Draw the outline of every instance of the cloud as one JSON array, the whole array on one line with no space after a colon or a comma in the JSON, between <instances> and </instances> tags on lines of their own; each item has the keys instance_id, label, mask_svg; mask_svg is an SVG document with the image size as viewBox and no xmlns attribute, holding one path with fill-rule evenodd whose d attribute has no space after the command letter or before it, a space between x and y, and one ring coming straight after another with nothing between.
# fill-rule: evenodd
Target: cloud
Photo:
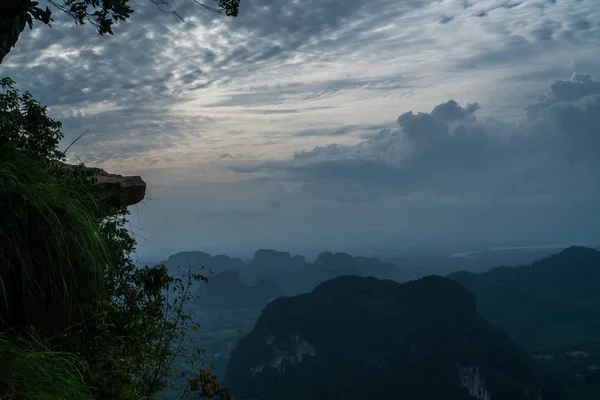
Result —
<instances>
[{"instance_id":1,"label":"cloud","mask_svg":"<svg viewBox=\"0 0 600 400\"><path fill-rule=\"evenodd\" d=\"M328 128L321 127L314 129L308 129L295 132L293 135L299 137L304 137L325 136L332 137L343 136L352 133L361 137L370 136L385 129L387 125L381 124L377 124L375 125L366 125L362 126L358 125L351 125L327 129Z\"/></svg>"},{"instance_id":2,"label":"cloud","mask_svg":"<svg viewBox=\"0 0 600 400\"><path fill-rule=\"evenodd\" d=\"M374 137L352 146L333 144L296 152L291 159L233 168L237 173L261 174L262 179L287 180L302 183L313 198L321 196L330 198L334 192L336 201L343 202L357 198L381 199L386 196L402 197L423 194L442 204L449 196L471 207L474 200L481 205L500 204L552 203L600 200L600 160L600 84L587 74L575 73L570 80L555 81L545 95L540 96L526 108L527 116L518 122L506 122L492 118L478 118L476 114L480 107L476 102L463 107L453 100L437 105L429 112L405 112L397 118L398 129L385 131Z\"/></svg>"},{"instance_id":3,"label":"cloud","mask_svg":"<svg viewBox=\"0 0 600 400\"><path fill-rule=\"evenodd\" d=\"M544 95L540 95L532 105L526 107L530 119L538 118L541 112L555 104L558 104L578 101L589 96L600 94L600 82L594 81L590 75L579 73L575 73L569 81L561 80L557 81L550 86L549 92Z\"/></svg>"},{"instance_id":4,"label":"cloud","mask_svg":"<svg viewBox=\"0 0 600 400\"><path fill-rule=\"evenodd\" d=\"M258 138L288 132L297 139L292 146L303 146L302 138L328 139L329 133L344 132L348 126L374 126L384 124L400 108L409 109L420 103L432 106L448 96L458 99L492 93L505 96L519 88L524 96L542 80L552 79L576 67L595 72L599 65L591 50L598 47L600 7L595 0L583 0L577 3L488 0L470 4L460 0L441 2L426 0L395 1L391 0L288 1L260 0L243 2L238 19L224 18L202 10L190 0L176 0L171 3L186 22L180 24L171 15L160 12L151 2L141 2L129 22L117 24L114 36L99 37L91 26L80 27L56 10L53 28L39 26L24 32L16 48L8 55L0 73L10 76L49 106L52 112L65 121L66 145L85 130L94 130L71 149L84 158L96 162L117 161L137 165L145 159L156 159L156 149L164 149L163 160L179 157L184 149L195 148L200 159L213 160L224 152L238 153L240 143L223 134L243 126L250 143ZM281 153L279 144L261 148L269 154ZM526 77L527 85L517 83L516 76ZM218 138L219 146L205 146L206 140L215 143ZM367 138L370 132L356 133Z\"/></svg>"}]
</instances>

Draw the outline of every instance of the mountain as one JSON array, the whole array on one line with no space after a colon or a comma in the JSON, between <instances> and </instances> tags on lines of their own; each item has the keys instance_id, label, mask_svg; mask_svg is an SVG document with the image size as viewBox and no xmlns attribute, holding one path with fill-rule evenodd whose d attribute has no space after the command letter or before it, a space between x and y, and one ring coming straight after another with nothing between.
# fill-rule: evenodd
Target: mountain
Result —
<instances>
[{"instance_id":1,"label":"mountain","mask_svg":"<svg viewBox=\"0 0 600 400\"><path fill-rule=\"evenodd\" d=\"M473 251L464 251L448 249L444 252L434 249L411 254L406 254L401 257L396 256L387 261L397 264L402 270L407 279L414 279L433 274L444 276L461 270L476 273L486 272L497 266L517 266L524 265L548 256L558 251L552 248L492 248Z\"/></svg>"},{"instance_id":2,"label":"mountain","mask_svg":"<svg viewBox=\"0 0 600 400\"><path fill-rule=\"evenodd\" d=\"M464 272L458 272L447 276L468 288L477 298L478 310L486 319L505 330L521 346L533 353L570 349L600 341L600 252L590 248L573 246L551 256L522 267L498 267L484 273L476 274Z\"/></svg>"},{"instance_id":3,"label":"mountain","mask_svg":"<svg viewBox=\"0 0 600 400\"><path fill-rule=\"evenodd\" d=\"M396 264L383 261L377 258L373 258L360 256L353 256L349 254L340 252L339 253L321 252L317 257L314 263L310 264L306 264L303 268L294 271L279 282L279 284L285 294L292 295L309 292L322 282L340 276L347 275L370 276L382 279L402 280L403 276L402 272Z\"/></svg>"},{"instance_id":4,"label":"mountain","mask_svg":"<svg viewBox=\"0 0 600 400\"><path fill-rule=\"evenodd\" d=\"M372 276L385 279L401 280L403 276L401 270L396 264L383 261L377 258L355 256L345 253L338 253L324 252L319 255L314 263L308 263L303 255L292 255L288 252L279 251L272 249L258 249L252 258L246 265L240 258L232 258L224 255L212 256L207 253L199 251L182 252L172 255L163 263L171 270L181 267L185 268L190 267L196 272L202 273L208 277L226 271L237 271L241 282L250 286L255 284L264 279L272 280L284 295L294 295L311 291L314 287L323 281L344 275ZM201 270L202 265L205 269Z\"/></svg>"},{"instance_id":5,"label":"mountain","mask_svg":"<svg viewBox=\"0 0 600 400\"><path fill-rule=\"evenodd\" d=\"M244 262L239 258L234 258L224 255L219 255L213 256L207 253L200 251L189 251L187 252L181 252L171 255L167 260L160 263L164 265L171 270L174 270L179 267L184 269L184 271L189 267L193 269L195 273L201 273L208 276L228 270L239 270L244 268ZM202 266L205 270L201 271Z\"/></svg>"},{"instance_id":6,"label":"mountain","mask_svg":"<svg viewBox=\"0 0 600 400\"><path fill-rule=\"evenodd\" d=\"M355 270L359 276L373 276L382 279L400 279L402 274L399 268L396 264L389 262L384 262L377 258L358 256L352 256L346 253L337 253L325 252L319 254L314 264L315 266L324 271L328 271Z\"/></svg>"},{"instance_id":7,"label":"mountain","mask_svg":"<svg viewBox=\"0 0 600 400\"><path fill-rule=\"evenodd\" d=\"M384 398L465 400L470 399L487 400L491 398L502 400L548 399L541 376L531 358L501 331L488 323L477 313L475 297L461 285L448 278L432 276L402 284L370 277L342 276L320 284L312 292L292 297L282 297L268 304L261 314L253 330L241 340L233 351L227 368L225 382L237 399L284 400L315 400L337 398L348 400Z\"/></svg>"},{"instance_id":8,"label":"mountain","mask_svg":"<svg viewBox=\"0 0 600 400\"><path fill-rule=\"evenodd\" d=\"M291 273L305 266L306 262L303 256L293 256L288 252L279 251L272 249L258 249L255 253L253 258L243 270L242 275L243 280L250 284L254 283L261 279L267 278L272 279L279 284L283 280Z\"/></svg>"},{"instance_id":9,"label":"mountain","mask_svg":"<svg viewBox=\"0 0 600 400\"><path fill-rule=\"evenodd\" d=\"M216 275L208 277L208 282L204 284L197 292L200 296L199 308L203 309L207 308L212 310L217 309L230 309L261 308L265 306L268 302L281 295L275 283L271 280L264 279L257 282L251 286L245 285L241 280L237 271L232 270L228 270Z\"/></svg>"}]
</instances>

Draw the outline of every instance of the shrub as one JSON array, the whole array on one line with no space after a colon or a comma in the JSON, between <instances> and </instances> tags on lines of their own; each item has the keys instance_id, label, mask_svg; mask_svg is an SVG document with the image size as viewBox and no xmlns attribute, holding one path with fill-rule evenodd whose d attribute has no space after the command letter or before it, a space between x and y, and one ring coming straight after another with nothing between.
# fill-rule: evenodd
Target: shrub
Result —
<instances>
[{"instance_id":1,"label":"shrub","mask_svg":"<svg viewBox=\"0 0 600 400\"><path fill-rule=\"evenodd\" d=\"M20 94L9 78L0 81L0 208L0 292L4 305L0 312L0 333L12 339L31 342L27 333L33 331L48 350L44 353L16 349L5 342L0 348L0 358L14 357L14 371L0 375L0 387L24 397L23 387L34 371L44 370L44 380L60 373L52 358L41 358L40 354L70 354L83 365L81 376L93 398L112 400L152 399L168 386L174 387L176 380L186 378L186 370L200 369L186 379L187 385L181 396L188 397L229 399L227 391L219 387L214 375L202 366L202 350L191 347L187 335L190 329L199 329L184 305L194 299L190 289L194 282L207 279L189 270L180 276L171 276L164 265L137 268L129 257L135 248L135 241L126 229L128 210L107 200L113 195L100 189L92 176L80 168L68 173L55 164L65 156L56 148L62 137L61 124L48 117L46 108L35 101L28 93ZM35 399L53 399L53 386L45 393L41 383ZM73 375L66 372L63 378L73 383L73 393L82 393ZM174 363L180 357L186 357L190 365L185 371Z\"/></svg>"}]
</instances>

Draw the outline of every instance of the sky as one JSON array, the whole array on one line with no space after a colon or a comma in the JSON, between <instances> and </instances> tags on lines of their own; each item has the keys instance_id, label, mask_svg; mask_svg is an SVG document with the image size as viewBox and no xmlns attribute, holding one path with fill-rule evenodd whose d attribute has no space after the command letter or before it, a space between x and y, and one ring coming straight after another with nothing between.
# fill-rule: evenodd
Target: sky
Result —
<instances>
[{"instance_id":1,"label":"sky","mask_svg":"<svg viewBox=\"0 0 600 400\"><path fill-rule=\"evenodd\" d=\"M443 0L241 0L240 17L229 18L205 11L191 0L171 1L184 23L147 1L132 1L135 11L129 21L115 25L114 36L98 36L91 25L77 26L56 10L53 27L38 25L25 31L0 68L0 75L9 76L49 108L50 115L63 123L63 149L80 134L88 132L70 148L68 157L118 174L141 175L148 185L146 201L132 208L131 224L141 258L159 258L176 251L193 249L234 253L254 248L349 250L358 246L402 246L413 243L594 241L600 238L600 4L597 0Z\"/></svg>"}]
</instances>

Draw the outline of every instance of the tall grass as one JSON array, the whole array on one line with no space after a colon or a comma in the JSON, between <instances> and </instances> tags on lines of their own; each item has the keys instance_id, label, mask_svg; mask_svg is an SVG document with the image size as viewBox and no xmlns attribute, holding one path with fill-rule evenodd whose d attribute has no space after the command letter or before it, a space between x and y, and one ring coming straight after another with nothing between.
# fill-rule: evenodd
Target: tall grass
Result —
<instances>
[{"instance_id":1,"label":"tall grass","mask_svg":"<svg viewBox=\"0 0 600 400\"><path fill-rule=\"evenodd\" d=\"M102 293L103 273L109 260L109 252L98 231L102 215L102 204L94 185L81 179L68 176L45 163L36 161L19 152L0 154L0 302L0 326L13 328L25 325L32 325L41 330L46 326L66 325L81 317L85 308L98 299L98 295Z\"/></svg>"},{"instance_id":2,"label":"tall grass","mask_svg":"<svg viewBox=\"0 0 600 400\"><path fill-rule=\"evenodd\" d=\"M79 371L81 366L80 362L72 355L50 351L44 348L36 349L29 342L22 341L17 344L0 334L0 398L8 400L88 400L92 399Z\"/></svg>"}]
</instances>

